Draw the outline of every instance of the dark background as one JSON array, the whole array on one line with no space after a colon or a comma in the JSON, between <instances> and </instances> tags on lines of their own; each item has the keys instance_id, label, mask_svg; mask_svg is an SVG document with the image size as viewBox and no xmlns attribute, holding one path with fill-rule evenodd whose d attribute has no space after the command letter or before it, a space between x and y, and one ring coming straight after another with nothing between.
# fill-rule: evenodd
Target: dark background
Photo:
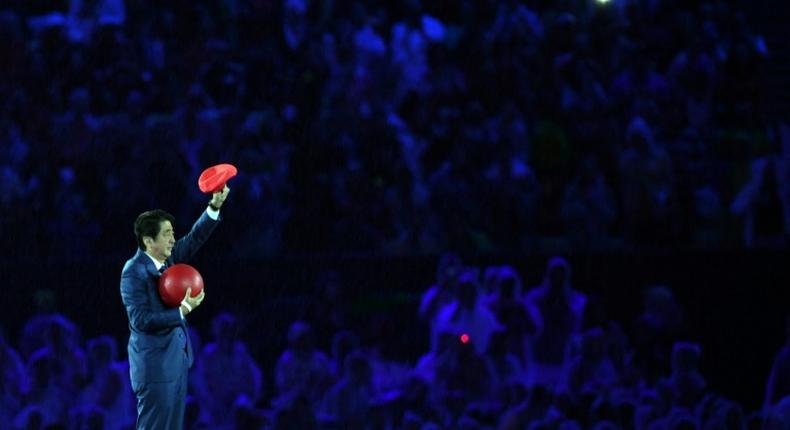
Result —
<instances>
[{"instance_id":1,"label":"dark background","mask_svg":"<svg viewBox=\"0 0 790 430\"><path fill-rule=\"evenodd\" d=\"M740 402L748 409L758 408L763 400L765 381L774 355L784 339L783 322L790 298L788 291L787 253L767 252L732 253L710 252L682 252L658 254L589 255L572 259L574 286L587 294L602 297L610 319L622 322L627 331L641 309L641 292L644 285L670 284L684 310L683 339L700 342L703 347L701 369L713 390ZM211 316L223 309L237 313L243 323L239 336L250 341L251 351L269 373L285 343L284 336L291 321L304 315L307 305L316 300L313 288L316 277L327 270L336 270L347 290L355 328L363 339L380 341L387 346L386 356L414 363L428 346L428 330L415 317L420 295L435 272L435 259L418 257L383 258L369 257L311 257L253 261L224 259L218 246L207 246L193 262L204 278L207 298L202 310L189 320L202 332L207 332ZM17 333L35 305L35 295L42 286L48 286L62 312L77 323L87 338L106 333L123 340L127 335L126 318L119 296L119 275L122 261L102 258L94 262L64 264L46 259L2 267L10 283L21 287L8 297L5 319L10 334ZM519 258L485 256L469 261L511 263L522 273L526 285L538 284L546 259L536 255ZM319 346L327 347L330 339L318 337ZM222 236L221 226L215 235Z\"/></svg>"},{"instance_id":2,"label":"dark background","mask_svg":"<svg viewBox=\"0 0 790 430\"><path fill-rule=\"evenodd\" d=\"M761 36L768 54L751 54L741 63L721 60L710 122L700 133L704 152L677 145L682 129L672 108L643 112L613 103L585 118L557 107L558 87L581 78L553 72L551 63L563 50L547 41L539 57L518 53L519 42L485 45L483 26L495 20L499 2L479 2L478 22L466 22L451 2L426 2L423 9L466 32L457 47L432 54L430 67L455 66L468 73L468 90L443 98L392 95L392 70L373 70L369 88L355 81L332 81L319 44L323 32L337 34L341 63L351 63L354 52L346 25L362 25L349 17L354 8L338 2L318 4L336 10L322 22L318 6L308 14L317 29L299 49L289 49L282 37L282 2L242 2L259 8L255 14L227 21L207 2L127 2L128 27L98 32L89 44L75 46L45 32L37 34L26 25L28 18L63 8L68 2L9 1L0 5L20 19L18 32L6 25L0 59L2 197L0 203L0 272L5 292L0 323L13 346L25 322L39 312L56 310L76 322L85 338L110 333L124 346L129 331L119 293L120 267L135 251L132 222L141 211L158 206L177 215L176 234L183 234L208 199L195 188L200 167L230 161L240 166L220 226L192 264L204 275L208 299L190 323L205 333L213 316L224 310L236 313L242 322L240 332L269 380L290 323L321 301L314 284L326 271L338 272L352 321L361 338L382 343L388 356L413 363L428 347L428 328L415 318L420 296L434 280L439 253L457 251L469 265L511 264L521 273L526 288L540 283L547 258L564 254L572 264L574 287L599 301L605 318L621 322L628 332L641 309L643 288L667 284L683 308L683 338L702 344L702 372L713 389L755 411L760 407L772 358L785 339L784 320L790 305L787 232L771 245L747 247L742 240L743 220L727 210L758 157L779 152L778 130L790 111L790 2L744 1L732 2L664 2L659 17L618 30L635 41L657 44L625 64L635 67L656 59L665 68L676 49L661 50L675 13L687 12L702 21L704 5L729 5L722 22L742 11L746 30L722 25L717 40L728 49L747 36ZM630 238L623 208L617 155L633 116L644 116L661 144L668 144L676 175L671 186L679 203L670 220L672 236L659 233ZM485 210L522 190L506 180L493 186L479 180L491 154L512 156L501 142L473 141L485 119L499 115L507 101L524 111L530 143L547 141L573 149L567 165L554 169L551 157L530 146L530 160L544 189L533 224L515 216L512 208ZM430 147L422 159L426 171L435 169L457 149L469 158L452 184L470 182L469 188L431 190L444 198L432 207L440 222L427 230L446 234L433 247L407 242L390 247L399 221L411 232L429 223L409 205L412 188L386 113L397 112ZM608 228L610 245L590 248L571 239L556 210L563 191L589 153L598 156L603 175L614 190L618 215ZM723 216L709 243L700 239L703 227L694 211L693 191L710 184L721 198ZM70 95L87 90L88 113L107 120L90 139L62 131L76 121ZM141 57L149 41L145 29L164 39L169 55L164 68L156 71ZM448 124L473 131L443 137L429 126L443 108L458 108L461 116ZM525 1L549 23L574 2ZM236 66L245 70L246 91L240 96L217 82ZM384 2L371 2L365 13L388 10L379 31L410 14ZM674 41L678 50L687 48L702 31L701 26ZM345 161L354 147L363 167L353 173ZM218 115L191 130L194 112ZM520 76L508 61L491 65L490 57L528 64ZM585 121L602 127L590 136L574 128ZM218 20L212 32L195 24L204 15ZM137 90L141 118L128 119L135 106L128 97ZM363 101L373 106L373 119L359 119ZM332 90L352 100L321 99ZM260 119L262 127L247 129L247 118ZM652 102L649 96L635 96L625 102ZM15 147L21 140L28 152L20 158ZM286 172L277 173L277 161L288 160ZM521 94L523 81L536 88ZM685 85L690 94L703 83ZM330 332L318 342L326 349ZM564 139L551 140L558 128ZM668 107L682 110L676 99Z\"/></svg>"}]
</instances>

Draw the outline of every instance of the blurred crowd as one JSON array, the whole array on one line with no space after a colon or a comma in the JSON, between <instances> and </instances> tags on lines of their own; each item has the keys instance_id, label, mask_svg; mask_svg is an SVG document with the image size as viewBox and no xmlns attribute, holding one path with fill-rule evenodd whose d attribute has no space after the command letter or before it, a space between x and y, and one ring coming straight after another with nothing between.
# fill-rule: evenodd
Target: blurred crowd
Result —
<instances>
[{"instance_id":1,"label":"blurred crowd","mask_svg":"<svg viewBox=\"0 0 790 430\"><path fill-rule=\"evenodd\" d=\"M251 257L307 252L438 254L448 248L484 252L555 252L666 247L784 247L790 226L790 195L787 189L790 133L784 124L765 117L759 73L770 53L764 40L749 29L745 16L727 1L634 0L402 1L223 0L219 1L9 0L0 12L0 110L0 204L2 229L25 237L25 255L84 256L119 252L116 245L130 238L124 223L148 207L163 207L185 220L206 200L194 186L201 169L223 161L237 164L241 174L233 181L235 210L247 218L228 227L241 240L234 253Z\"/></svg>"},{"instance_id":2,"label":"blurred crowd","mask_svg":"<svg viewBox=\"0 0 790 430\"><path fill-rule=\"evenodd\" d=\"M787 342L777 353L765 385L764 407L751 411L711 389L699 367L703 346L684 337L684 310L668 286L656 285L644 289L642 308L633 321L620 322L610 319L599 298L574 287L570 262L560 257L550 258L540 284L527 288L517 268L508 265L468 266L452 253L439 258L434 283L410 304L413 313L400 319L417 318L430 339L425 348L408 351L409 360L391 355L388 337L364 335L366 322L354 324L347 306L336 306L329 300L313 299L302 318L283 322L288 329L269 363L256 358L258 349L278 345L244 329L238 316L222 311L211 317L210 334L191 329L197 359L190 373L185 429L272 430L276 429L375 430L404 429L635 430L782 430L790 427L790 318ZM30 430L53 429L93 430L134 428L135 404L122 342L107 334L83 341L80 329L64 315L54 312L38 314L25 323L15 346L0 336L0 369L2 373L0 420L6 428ZM340 286L338 278L326 277L324 287ZM409 331L400 335L417 339L421 334Z\"/></svg>"},{"instance_id":3,"label":"blurred crowd","mask_svg":"<svg viewBox=\"0 0 790 430\"><path fill-rule=\"evenodd\" d=\"M143 210L159 206L188 221L208 201L195 184L203 167L231 161L238 169L223 235L234 242L229 256L253 258L304 252L437 255L450 248L469 253L567 253L676 247L785 249L790 234L790 126L766 115L759 72L772 53L731 2L664 0L485 0L437 1L184 0L6 0L0 9L0 228L17 257L92 258L102 255L126 255L133 245L131 222ZM523 286L518 269L508 266L471 267L449 253L441 257L435 281L413 309L429 343L412 361L391 355L388 340L363 335L340 305L342 290L307 298L305 318L291 320L277 361L258 360L259 339L242 338L238 314L217 313L207 334L192 330L197 364L191 371L186 429L636 429L641 430L788 429L790 418L790 341L779 351L767 381L764 408L753 412L709 389L698 367L703 346L682 337L683 311L666 285L647 288L640 318L626 323L609 319L600 299L573 288L570 263L559 257L550 260L540 285ZM108 335L83 340L79 326L55 311L31 318L14 343L0 335L0 424L18 429L132 429L135 413L123 342Z\"/></svg>"}]
</instances>

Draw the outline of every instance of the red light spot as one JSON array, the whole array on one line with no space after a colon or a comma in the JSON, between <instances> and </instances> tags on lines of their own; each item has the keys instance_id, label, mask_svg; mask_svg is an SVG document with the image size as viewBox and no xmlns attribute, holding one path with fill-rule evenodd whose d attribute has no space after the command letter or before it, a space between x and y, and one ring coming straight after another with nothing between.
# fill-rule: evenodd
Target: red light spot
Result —
<instances>
[{"instance_id":1,"label":"red light spot","mask_svg":"<svg viewBox=\"0 0 790 430\"><path fill-rule=\"evenodd\" d=\"M460 341L465 344L469 342L470 339L469 336L465 333L460 336Z\"/></svg>"}]
</instances>

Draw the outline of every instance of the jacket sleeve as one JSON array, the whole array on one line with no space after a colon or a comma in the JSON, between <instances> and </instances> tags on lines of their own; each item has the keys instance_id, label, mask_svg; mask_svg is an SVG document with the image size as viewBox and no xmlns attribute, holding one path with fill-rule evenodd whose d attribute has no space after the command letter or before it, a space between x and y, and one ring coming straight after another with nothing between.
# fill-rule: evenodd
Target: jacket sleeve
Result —
<instances>
[{"instance_id":1,"label":"jacket sleeve","mask_svg":"<svg viewBox=\"0 0 790 430\"><path fill-rule=\"evenodd\" d=\"M171 257L173 263L189 261L208 238L220 220L214 220L209 217L205 210L187 234L176 242L173 249Z\"/></svg>"},{"instance_id":2,"label":"jacket sleeve","mask_svg":"<svg viewBox=\"0 0 790 430\"><path fill-rule=\"evenodd\" d=\"M156 310L151 306L146 290L146 281L137 274L124 272L121 278L121 292L122 300L127 312L130 325L136 329L143 332L154 332L160 330L177 326L181 324L181 316L178 308L162 310Z\"/></svg>"}]
</instances>

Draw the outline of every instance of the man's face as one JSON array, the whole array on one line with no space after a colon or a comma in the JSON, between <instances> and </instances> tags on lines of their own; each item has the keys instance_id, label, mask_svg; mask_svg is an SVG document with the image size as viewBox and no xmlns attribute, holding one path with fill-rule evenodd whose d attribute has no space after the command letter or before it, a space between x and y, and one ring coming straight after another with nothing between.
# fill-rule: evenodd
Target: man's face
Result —
<instances>
[{"instance_id":1,"label":"man's face","mask_svg":"<svg viewBox=\"0 0 790 430\"><path fill-rule=\"evenodd\" d=\"M146 251L152 256L158 260L163 261L167 259L171 254L175 242L173 225L171 225L170 221L165 220L160 222L160 230L157 236L151 240L146 240Z\"/></svg>"}]
</instances>

